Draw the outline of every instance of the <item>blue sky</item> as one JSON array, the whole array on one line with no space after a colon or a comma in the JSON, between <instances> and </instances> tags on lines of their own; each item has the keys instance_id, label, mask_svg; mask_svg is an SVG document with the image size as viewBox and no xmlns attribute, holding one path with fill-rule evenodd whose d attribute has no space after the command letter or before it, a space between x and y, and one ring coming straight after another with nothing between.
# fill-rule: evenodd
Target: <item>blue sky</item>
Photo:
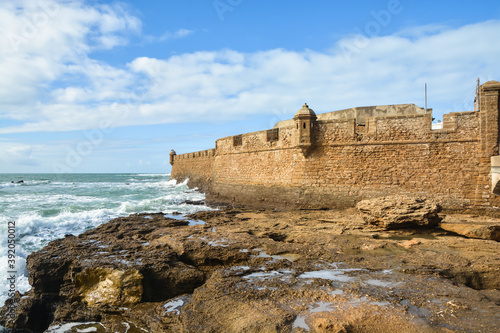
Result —
<instances>
[{"instance_id":1,"label":"blue sky","mask_svg":"<svg viewBox=\"0 0 500 333\"><path fill-rule=\"evenodd\" d=\"M496 1L459 2L414 0L366 1L337 1L191 0L161 1L3 0L0 4L0 172L121 172L160 173L169 172L168 154L172 148L181 153L211 148L220 137L271 128L277 121L291 118L305 101L318 113L358 106L406 103L424 104L424 83L430 88L428 102L438 120L447 112L472 110L474 90L478 76L482 82L500 79L500 3Z\"/></svg>"}]
</instances>

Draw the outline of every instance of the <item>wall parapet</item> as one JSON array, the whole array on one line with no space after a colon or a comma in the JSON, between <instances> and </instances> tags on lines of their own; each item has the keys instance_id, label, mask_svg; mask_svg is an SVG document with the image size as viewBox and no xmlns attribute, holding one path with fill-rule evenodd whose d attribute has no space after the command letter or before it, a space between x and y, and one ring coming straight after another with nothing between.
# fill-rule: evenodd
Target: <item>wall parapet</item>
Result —
<instances>
[{"instance_id":1,"label":"wall parapet","mask_svg":"<svg viewBox=\"0 0 500 333\"><path fill-rule=\"evenodd\" d=\"M278 149L286 149L293 148L293 128L281 128L275 129L265 130L242 134L226 137L216 140L216 154L225 154L247 152L255 150Z\"/></svg>"},{"instance_id":2,"label":"wall parapet","mask_svg":"<svg viewBox=\"0 0 500 333\"><path fill-rule=\"evenodd\" d=\"M204 150L190 153L186 153L177 155L175 155L174 161L175 161L183 159L205 158L207 158L214 157L216 153L216 150L212 148L213 149Z\"/></svg>"}]
</instances>

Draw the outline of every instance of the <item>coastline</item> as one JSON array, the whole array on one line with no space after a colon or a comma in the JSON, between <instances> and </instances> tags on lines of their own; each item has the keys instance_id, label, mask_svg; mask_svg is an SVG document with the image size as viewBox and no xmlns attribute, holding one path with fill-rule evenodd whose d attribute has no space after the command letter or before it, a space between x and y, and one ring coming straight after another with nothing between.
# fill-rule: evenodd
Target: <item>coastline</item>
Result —
<instances>
[{"instance_id":1,"label":"coastline","mask_svg":"<svg viewBox=\"0 0 500 333\"><path fill-rule=\"evenodd\" d=\"M186 184L170 180L169 174L0 174L0 234L2 238L0 245L0 279L6 285L12 271L16 272L16 289L23 293L31 288L28 282L25 260L30 253L40 250L51 241L63 237L67 234L77 235L117 217L143 212L158 211L169 213L177 212L187 214L210 208L204 205L192 205L188 202L203 200L205 195L188 188ZM0 288L0 306L3 306L11 287ZM15 268L9 267L15 260Z\"/></svg>"},{"instance_id":2,"label":"coastline","mask_svg":"<svg viewBox=\"0 0 500 333\"><path fill-rule=\"evenodd\" d=\"M58 325L74 322L87 322L72 327L126 332L128 326L153 332L256 331L287 332L319 332L355 330L365 332L388 329L410 332L494 331L499 320L498 309L500 302L499 254L500 243L490 240L468 239L438 228L424 229L383 230L366 224L357 210L299 210L283 211L237 207L229 207L216 211L195 213L186 218L156 214L139 214L118 218L80 235L57 240L27 258L27 262L32 290L23 296L16 295L18 315L15 324L16 328L46 329L51 323L55 333ZM473 220L479 217L450 214L446 219ZM41 312L50 322L40 322Z\"/></svg>"}]
</instances>

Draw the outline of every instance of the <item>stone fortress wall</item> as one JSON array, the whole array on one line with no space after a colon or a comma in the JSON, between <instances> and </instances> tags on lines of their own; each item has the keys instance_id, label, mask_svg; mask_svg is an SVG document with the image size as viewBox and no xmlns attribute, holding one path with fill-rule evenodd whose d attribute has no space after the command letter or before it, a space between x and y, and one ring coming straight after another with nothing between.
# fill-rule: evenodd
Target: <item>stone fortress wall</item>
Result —
<instances>
[{"instance_id":1,"label":"stone fortress wall","mask_svg":"<svg viewBox=\"0 0 500 333\"><path fill-rule=\"evenodd\" d=\"M352 207L360 200L394 194L418 194L437 199L446 208L451 210L484 209L500 212L500 197L493 193L500 192L496 185L500 178L499 135L499 82L491 81L479 87L479 111L449 113L443 116L443 129L431 130L432 112L411 104L355 108L316 115L306 104L298 111L293 119L279 122L272 129L217 139L215 149L180 155L171 152L172 178L181 181L189 177L189 186L200 188L207 193L207 200L213 202L239 203L260 206L299 208L337 208Z\"/></svg>"}]
</instances>

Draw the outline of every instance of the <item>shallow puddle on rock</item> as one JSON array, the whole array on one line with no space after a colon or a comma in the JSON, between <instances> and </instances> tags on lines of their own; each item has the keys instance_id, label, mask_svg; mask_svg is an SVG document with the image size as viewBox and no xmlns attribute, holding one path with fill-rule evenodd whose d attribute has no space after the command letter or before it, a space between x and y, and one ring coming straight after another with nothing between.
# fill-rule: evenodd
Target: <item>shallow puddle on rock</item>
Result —
<instances>
[{"instance_id":1,"label":"shallow puddle on rock","mask_svg":"<svg viewBox=\"0 0 500 333\"><path fill-rule=\"evenodd\" d=\"M77 333L92 332L106 332L106 328L103 324L96 322L76 322L72 323L67 323L50 326L44 333L60 333L73 332Z\"/></svg>"},{"instance_id":2,"label":"shallow puddle on rock","mask_svg":"<svg viewBox=\"0 0 500 333\"><path fill-rule=\"evenodd\" d=\"M244 266L245 265L241 266L234 266L229 269L233 271L244 270L242 271L250 270L250 267L248 266Z\"/></svg>"},{"instance_id":3,"label":"shallow puddle on rock","mask_svg":"<svg viewBox=\"0 0 500 333\"><path fill-rule=\"evenodd\" d=\"M399 286L398 285L402 284L402 282L396 282L384 281L376 279L370 279L363 281L366 283L374 286L387 288Z\"/></svg>"},{"instance_id":4,"label":"shallow puddle on rock","mask_svg":"<svg viewBox=\"0 0 500 333\"><path fill-rule=\"evenodd\" d=\"M292 328L302 328L308 331L310 330L309 326L306 322L307 318L313 313L326 312L331 312L336 310L340 307L345 309L345 303L341 303L337 305L333 303L329 302L320 301L313 304L305 311L297 315L297 316L293 324ZM379 306L388 306L392 303L381 301L372 301L366 297L361 297L350 300L346 305L354 307L365 304L369 304ZM340 290L335 290L334 293L335 295ZM340 293L344 293L341 290Z\"/></svg>"},{"instance_id":5,"label":"shallow puddle on rock","mask_svg":"<svg viewBox=\"0 0 500 333\"><path fill-rule=\"evenodd\" d=\"M305 272L298 276L298 278L307 279L313 279L315 278L343 282L349 282L354 281L357 277L353 277L343 274L347 271L358 270L358 269L343 270L337 269L325 269L327 270L322 270Z\"/></svg>"},{"instance_id":6,"label":"shallow puddle on rock","mask_svg":"<svg viewBox=\"0 0 500 333\"><path fill-rule=\"evenodd\" d=\"M361 298L356 298L349 301L348 304L351 306L356 307L360 305L371 304L371 305L382 306L386 306L391 305L391 303L383 301L373 301L371 300L367 297L359 297Z\"/></svg>"},{"instance_id":7,"label":"shallow puddle on rock","mask_svg":"<svg viewBox=\"0 0 500 333\"><path fill-rule=\"evenodd\" d=\"M229 245L230 244L224 244L221 242L226 242L228 243L228 240L224 239L219 239L215 241L208 240L207 238L201 237L196 237L193 235L190 236L186 238L188 239L192 239L196 238L207 243L209 245L213 247L228 247Z\"/></svg>"},{"instance_id":8,"label":"shallow puddle on rock","mask_svg":"<svg viewBox=\"0 0 500 333\"><path fill-rule=\"evenodd\" d=\"M135 325L128 322L122 322L122 324L125 328L126 329L122 332L125 333L137 333L148 332L148 331L139 327L135 326ZM114 333L118 333L120 332L116 332Z\"/></svg>"},{"instance_id":9,"label":"shallow puddle on rock","mask_svg":"<svg viewBox=\"0 0 500 333\"><path fill-rule=\"evenodd\" d=\"M257 248L252 250L254 251L259 251L259 255L252 255L253 257L264 258L270 258L273 260L270 262L274 262L278 260L287 260L291 262L293 262L302 256L298 254L289 253L285 253L277 255L268 255L264 250Z\"/></svg>"},{"instance_id":10,"label":"shallow puddle on rock","mask_svg":"<svg viewBox=\"0 0 500 333\"><path fill-rule=\"evenodd\" d=\"M256 278L259 279L263 279L280 276L282 275L280 272L276 271L272 271L268 272L258 272L252 273L243 277L246 279L252 279Z\"/></svg>"},{"instance_id":11,"label":"shallow puddle on rock","mask_svg":"<svg viewBox=\"0 0 500 333\"><path fill-rule=\"evenodd\" d=\"M260 280L264 280L272 278L279 278L283 281L288 279L291 278L294 273L294 271L293 270L285 269L279 269L281 270L265 271L255 272L244 276L243 278L244 278L248 280L255 279ZM266 269L262 267L261 269Z\"/></svg>"},{"instance_id":12,"label":"shallow puddle on rock","mask_svg":"<svg viewBox=\"0 0 500 333\"><path fill-rule=\"evenodd\" d=\"M205 225L207 223L201 220L195 220L187 219L189 220L185 220L189 222L189 226L201 225Z\"/></svg>"},{"instance_id":13,"label":"shallow puddle on rock","mask_svg":"<svg viewBox=\"0 0 500 333\"><path fill-rule=\"evenodd\" d=\"M320 302L315 303L308 311L313 313L322 312L329 312L335 309L337 307L332 304L333 303L318 301Z\"/></svg>"},{"instance_id":14,"label":"shallow puddle on rock","mask_svg":"<svg viewBox=\"0 0 500 333\"><path fill-rule=\"evenodd\" d=\"M334 311L336 306L332 303L320 301L316 303L315 303L304 313L297 315L297 316L293 324L292 329L295 328L302 328L308 331L310 330L309 326L306 322L306 320L311 313L326 312Z\"/></svg>"},{"instance_id":15,"label":"shallow puddle on rock","mask_svg":"<svg viewBox=\"0 0 500 333\"><path fill-rule=\"evenodd\" d=\"M218 241L207 241L208 244L213 247L227 247L230 245L221 243ZM220 241L226 241L224 240L220 239L222 240Z\"/></svg>"},{"instance_id":16,"label":"shallow puddle on rock","mask_svg":"<svg viewBox=\"0 0 500 333\"><path fill-rule=\"evenodd\" d=\"M305 321L307 317L302 315L298 315L295 320L293 324L292 329L295 328L302 328L308 331L309 331L310 328L309 327L306 323Z\"/></svg>"},{"instance_id":17,"label":"shallow puddle on rock","mask_svg":"<svg viewBox=\"0 0 500 333\"><path fill-rule=\"evenodd\" d=\"M336 289L336 290L331 291L329 294L333 296L343 295L344 293L344 291L340 289Z\"/></svg>"},{"instance_id":18,"label":"shallow puddle on rock","mask_svg":"<svg viewBox=\"0 0 500 333\"><path fill-rule=\"evenodd\" d=\"M167 218L171 218L176 220L187 221L189 226L201 225L205 225L206 223L205 221L199 220L188 219L184 216L186 215L181 215L165 214L164 217Z\"/></svg>"},{"instance_id":19,"label":"shallow puddle on rock","mask_svg":"<svg viewBox=\"0 0 500 333\"><path fill-rule=\"evenodd\" d=\"M164 316L168 313L173 313L177 315L179 315L181 310L184 305L188 303L190 299L190 298L189 294L185 296L180 296L170 300L170 301L164 304L163 307L165 309Z\"/></svg>"},{"instance_id":20,"label":"shallow puddle on rock","mask_svg":"<svg viewBox=\"0 0 500 333\"><path fill-rule=\"evenodd\" d=\"M430 311L424 308L412 305L411 301L407 299L400 301L400 304L408 306L408 313L416 317L423 318L425 318L431 315Z\"/></svg>"}]
</instances>

